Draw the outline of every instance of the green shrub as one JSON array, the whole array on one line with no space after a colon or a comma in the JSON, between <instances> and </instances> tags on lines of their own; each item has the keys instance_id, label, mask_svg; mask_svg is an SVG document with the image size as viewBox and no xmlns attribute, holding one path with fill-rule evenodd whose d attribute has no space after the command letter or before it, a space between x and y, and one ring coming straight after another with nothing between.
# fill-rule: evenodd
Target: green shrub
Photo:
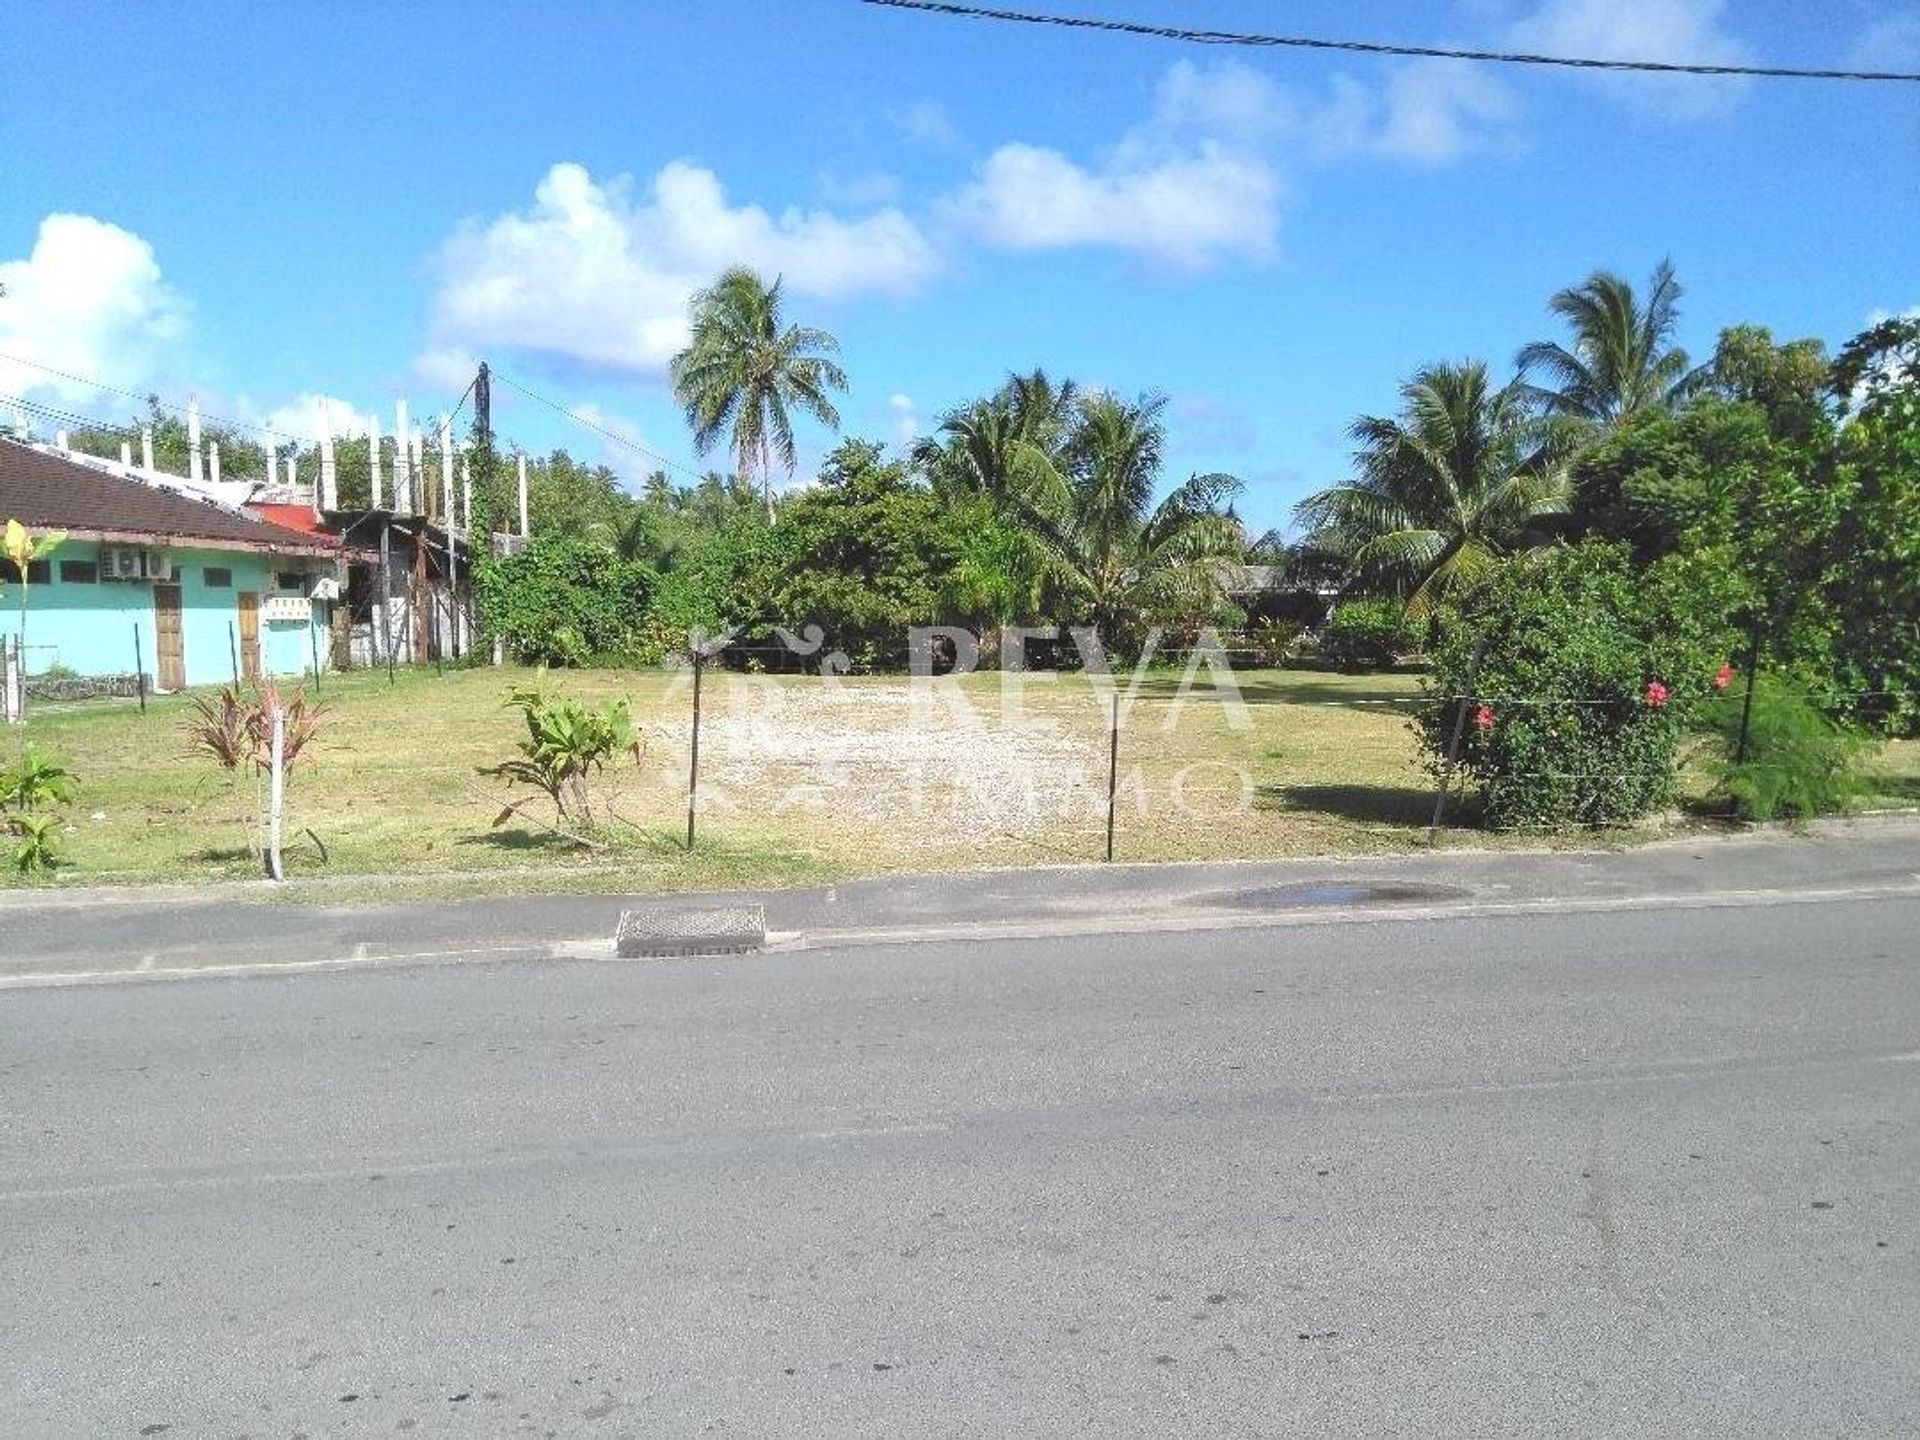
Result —
<instances>
[{"instance_id":1,"label":"green shrub","mask_svg":"<svg viewBox=\"0 0 1920 1440\"><path fill-rule=\"evenodd\" d=\"M1546 828L1627 822L1663 805L1671 795L1678 741L1686 720L1709 694L1721 659L1696 638L1704 632L1674 613L1674 595L1630 567L1623 547L1590 544L1538 558L1509 560L1460 606L1443 614L1428 690L1432 700L1415 722L1434 768L1443 766L1477 645L1485 644L1469 700L1460 756L1461 769L1477 789L1485 823L1496 828Z\"/></svg>"},{"instance_id":2,"label":"green shrub","mask_svg":"<svg viewBox=\"0 0 1920 1440\"><path fill-rule=\"evenodd\" d=\"M1290 658L1305 629L1304 623L1296 619L1265 616L1254 621L1246 632L1247 646L1254 664L1267 668L1277 668Z\"/></svg>"},{"instance_id":3,"label":"green shrub","mask_svg":"<svg viewBox=\"0 0 1920 1440\"><path fill-rule=\"evenodd\" d=\"M1326 624L1318 645L1322 659L1345 671L1360 672L1385 668L1395 663L1400 655L1414 648L1416 640L1405 619L1404 606L1395 599L1348 600L1339 603Z\"/></svg>"},{"instance_id":4,"label":"green shrub","mask_svg":"<svg viewBox=\"0 0 1920 1440\"><path fill-rule=\"evenodd\" d=\"M478 572L478 600L486 631L503 639L523 661L537 665L577 666L603 659L632 658L655 577L651 566L624 558L600 543L556 534L535 537L525 548L513 555L487 561Z\"/></svg>"},{"instance_id":5,"label":"green shrub","mask_svg":"<svg viewBox=\"0 0 1920 1440\"><path fill-rule=\"evenodd\" d=\"M61 861L61 832L66 819L59 812L71 803L77 791L77 780L62 763L27 745L18 763L0 771L0 835L6 836L14 869L22 875L52 871Z\"/></svg>"},{"instance_id":6,"label":"green shrub","mask_svg":"<svg viewBox=\"0 0 1920 1440\"><path fill-rule=\"evenodd\" d=\"M521 712L527 730L514 757L498 765L481 769L481 774L532 787L538 794L510 801L494 818L495 827L518 815L540 795L554 806L557 820L590 829L597 823L588 779L619 753L630 753L637 763L642 747L635 730L629 701L622 699L595 709L567 697L548 699L537 685L514 688L506 703Z\"/></svg>"},{"instance_id":7,"label":"green shrub","mask_svg":"<svg viewBox=\"0 0 1920 1440\"><path fill-rule=\"evenodd\" d=\"M1725 756L1716 769L1717 786L1741 818L1762 822L1782 817L1799 819L1842 810L1865 789L1860 767L1871 748L1861 736L1829 718L1787 682L1763 674L1754 687L1744 759L1736 759L1746 697L1734 686L1716 700L1711 717L1725 744Z\"/></svg>"}]
</instances>

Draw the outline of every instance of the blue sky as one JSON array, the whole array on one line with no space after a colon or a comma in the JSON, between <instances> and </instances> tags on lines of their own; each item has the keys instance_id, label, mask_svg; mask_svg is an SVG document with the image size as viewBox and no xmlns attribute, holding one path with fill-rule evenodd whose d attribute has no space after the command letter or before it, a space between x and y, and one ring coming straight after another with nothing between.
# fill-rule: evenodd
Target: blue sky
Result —
<instances>
[{"instance_id":1,"label":"blue sky","mask_svg":"<svg viewBox=\"0 0 1920 1440\"><path fill-rule=\"evenodd\" d=\"M1492 66L1217 48L925 18L834 0L663 0L628 5L32 6L10 18L0 84L0 350L133 389L199 395L209 411L302 429L326 396L342 430L406 394L417 417L451 404L476 356L685 466L700 468L662 379L691 287L738 260L786 275L794 317L838 333L854 386L841 405L847 432L896 441L1019 367L1171 396L1170 476L1221 468L1243 476L1250 524L1279 524L1300 494L1343 477L1351 418L1393 408L1397 383L1423 361L1477 355L1504 367L1521 344L1550 333L1546 296L1601 266L1639 277L1670 254L1686 287L1683 342L1704 354L1721 326L1746 320L1837 344L1878 313L1920 305L1920 86L1604 78ZM1920 69L1920 8L1859 0L1467 0L1422 6L1262 0L1054 0L1034 7L1248 29L1620 56ZM651 465L505 390L497 403L501 433L535 450L557 443L637 477ZM121 415L126 403L0 360L0 393ZM809 432L803 461L831 442Z\"/></svg>"}]
</instances>

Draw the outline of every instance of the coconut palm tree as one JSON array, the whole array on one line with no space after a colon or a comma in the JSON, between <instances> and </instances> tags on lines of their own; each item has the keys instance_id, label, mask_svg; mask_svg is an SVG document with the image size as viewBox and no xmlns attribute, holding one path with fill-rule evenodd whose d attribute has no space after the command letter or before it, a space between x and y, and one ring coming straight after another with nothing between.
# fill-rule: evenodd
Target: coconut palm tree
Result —
<instances>
[{"instance_id":1,"label":"coconut palm tree","mask_svg":"<svg viewBox=\"0 0 1920 1440\"><path fill-rule=\"evenodd\" d=\"M1693 368L1685 351L1672 343L1682 291L1669 260L1663 260L1653 273L1643 304L1629 281L1612 272L1597 271L1580 285L1559 291L1549 300L1549 309L1568 323L1572 333L1571 347L1544 341L1526 345L1515 362L1522 378L1540 372L1549 383L1528 388L1551 412L1596 425L1611 425L1641 410L1672 407L1701 387L1710 367Z\"/></svg>"},{"instance_id":2,"label":"coconut palm tree","mask_svg":"<svg viewBox=\"0 0 1920 1440\"><path fill-rule=\"evenodd\" d=\"M776 459L791 476L797 463L791 411L799 409L837 429L840 417L827 395L847 388L847 376L833 357L840 347L829 332L785 323L781 280L769 286L751 269L735 266L691 299L692 333L689 345L672 359L670 372L676 398L684 407L697 449L704 454L725 438L741 475L760 480L769 520L773 518L772 475Z\"/></svg>"},{"instance_id":3,"label":"coconut palm tree","mask_svg":"<svg viewBox=\"0 0 1920 1440\"><path fill-rule=\"evenodd\" d=\"M1010 516L1033 533L1044 551L1056 589L1086 615L1104 641L1127 640L1153 615L1202 610L1218 598L1222 567L1239 559L1244 537L1230 503L1242 487L1236 478L1224 474L1194 475L1156 505L1164 442L1164 396L1148 395L1131 402L1103 392L1070 399L1072 420L1056 458L1044 456L1036 445L1023 452L1027 462L1015 467L1005 502Z\"/></svg>"},{"instance_id":4,"label":"coconut palm tree","mask_svg":"<svg viewBox=\"0 0 1920 1440\"><path fill-rule=\"evenodd\" d=\"M1495 388L1482 361L1424 367L1402 388L1403 408L1399 418L1363 416L1349 428L1358 447L1354 480L1307 497L1294 512L1307 531L1305 546L1340 556L1346 561L1349 586L1373 586L1405 596L1408 617L1423 619L1445 594L1469 586L1487 573L1497 559L1547 539L1541 521L1567 511L1573 495L1565 459L1542 425L1529 391L1519 380Z\"/></svg>"},{"instance_id":5,"label":"coconut palm tree","mask_svg":"<svg viewBox=\"0 0 1920 1440\"><path fill-rule=\"evenodd\" d=\"M1080 390L1073 381L1056 382L1038 368L1027 375L1010 375L999 390L945 415L937 437L925 437L915 444L912 457L937 491L952 495L1005 496L1018 469L1038 463L1059 463L1061 447L1074 422Z\"/></svg>"}]
</instances>

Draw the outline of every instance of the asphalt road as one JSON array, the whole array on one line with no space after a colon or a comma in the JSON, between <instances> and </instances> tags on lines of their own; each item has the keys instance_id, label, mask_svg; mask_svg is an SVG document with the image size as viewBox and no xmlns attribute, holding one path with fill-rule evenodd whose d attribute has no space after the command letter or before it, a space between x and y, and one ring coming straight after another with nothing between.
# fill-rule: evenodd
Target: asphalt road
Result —
<instances>
[{"instance_id":1,"label":"asphalt road","mask_svg":"<svg viewBox=\"0 0 1920 1440\"><path fill-rule=\"evenodd\" d=\"M0 998L0 1434L23 1436L1217 1434L1355 1433L1915 1434L1920 1414L1920 898L1495 916L840 948L708 961L486 963L15 989Z\"/></svg>"}]
</instances>

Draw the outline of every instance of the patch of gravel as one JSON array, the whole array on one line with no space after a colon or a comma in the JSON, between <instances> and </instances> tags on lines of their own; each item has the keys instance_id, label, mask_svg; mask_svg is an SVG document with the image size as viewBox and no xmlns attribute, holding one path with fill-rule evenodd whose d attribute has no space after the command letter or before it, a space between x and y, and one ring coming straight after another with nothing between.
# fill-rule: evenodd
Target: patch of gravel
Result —
<instances>
[{"instance_id":1,"label":"patch of gravel","mask_svg":"<svg viewBox=\"0 0 1920 1440\"><path fill-rule=\"evenodd\" d=\"M841 686L827 683L798 692L789 686L740 686L703 717L701 738L702 806L748 814L810 814L886 830L890 839L918 847L938 847L985 834L1028 835L1069 820L1092 820L1105 814L1106 736L1091 710L1077 727L1027 709L1004 715L996 697L984 704L950 691L879 685Z\"/></svg>"}]
</instances>

